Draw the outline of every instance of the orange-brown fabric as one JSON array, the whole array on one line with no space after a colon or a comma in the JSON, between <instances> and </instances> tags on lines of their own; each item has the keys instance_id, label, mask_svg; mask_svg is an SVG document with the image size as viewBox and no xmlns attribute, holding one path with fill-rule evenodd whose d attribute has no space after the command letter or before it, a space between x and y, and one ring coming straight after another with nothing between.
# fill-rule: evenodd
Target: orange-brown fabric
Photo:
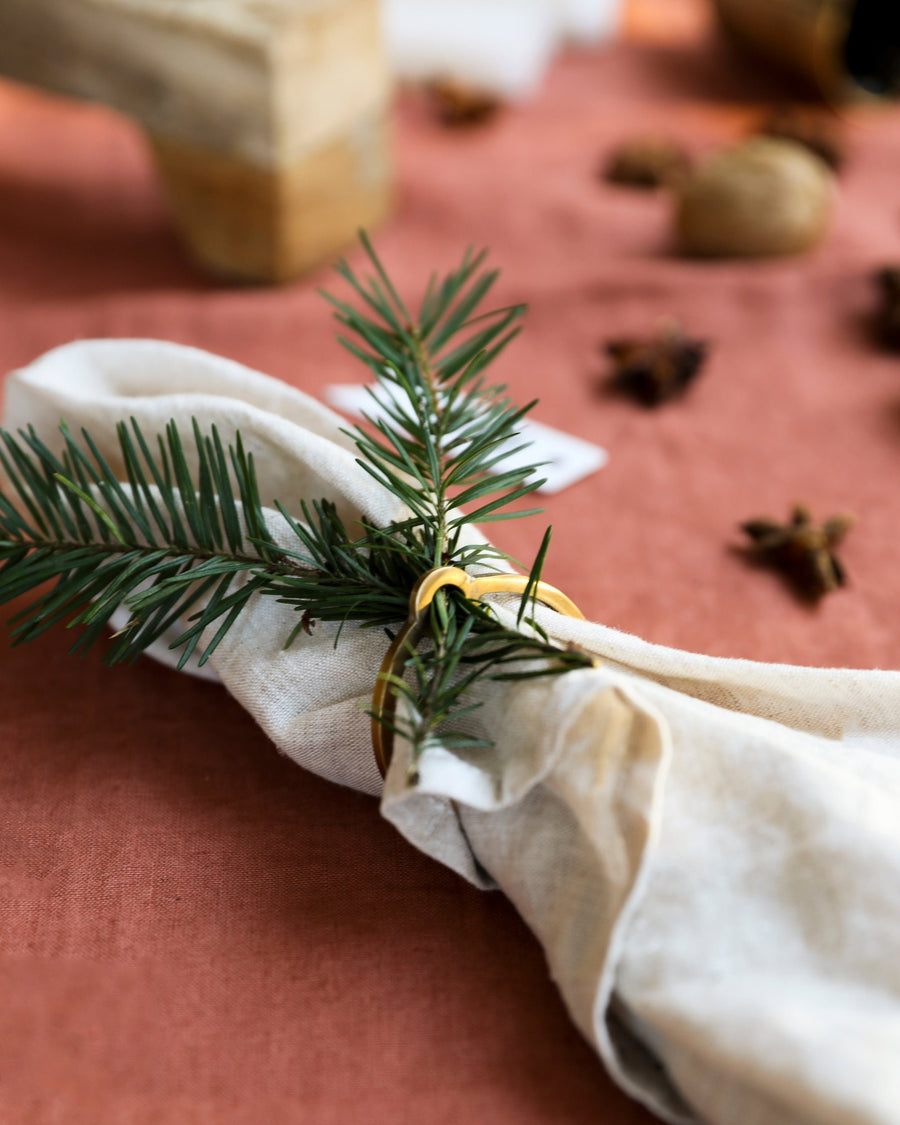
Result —
<instances>
[{"instance_id":1,"label":"orange-brown fabric","mask_svg":"<svg viewBox=\"0 0 900 1125\"><path fill-rule=\"evenodd\" d=\"M67 637L55 633L28 649L0 650L0 1121L94 1123L407 1122L636 1123L650 1119L615 1090L568 1020L533 940L500 896L480 894L410 849L378 816L376 803L308 776L282 759L224 691L145 662L116 671L66 657ZM665 199L602 185L594 173L613 143L640 130L669 130L696 150L740 135L764 98L787 88L707 46L659 38L564 58L538 101L473 132L441 132L410 99L396 113L400 209L377 243L405 290L415 293L429 268L449 265L465 243L489 243L504 274L500 297L530 302L527 335L501 363L516 398L542 397L536 417L609 447L609 468L546 504L556 534L546 574L595 619L666 644L718 654L817 664L899 667L900 360L872 346L870 270L900 252L896 170L900 156L900 111L853 117L850 158L828 244L807 258L758 264L681 262L670 245ZM107 112L4 87L0 91L0 366L5 371L74 336L159 336L218 351L316 393L328 382L359 381L362 373L338 347L314 278L281 290L219 288L184 262L139 136ZM736 521L762 512L780 516L798 498L823 515L850 508L861 518L844 551L852 585L813 610L795 602L775 576L749 568L733 550ZM597 346L608 335L648 329L670 314L713 343L709 366L685 399L651 414L595 389L605 367ZM494 539L524 558L536 549L542 521L494 528Z\"/></svg>"}]
</instances>

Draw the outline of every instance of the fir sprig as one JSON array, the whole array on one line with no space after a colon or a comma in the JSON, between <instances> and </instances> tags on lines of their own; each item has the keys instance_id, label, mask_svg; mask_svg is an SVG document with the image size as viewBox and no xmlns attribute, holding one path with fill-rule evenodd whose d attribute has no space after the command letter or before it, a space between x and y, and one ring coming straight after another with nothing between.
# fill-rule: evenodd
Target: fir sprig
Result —
<instances>
[{"instance_id":1,"label":"fir sprig","mask_svg":"<svg viewBox=\"0 0 900 1125\"><path fill-rule=\"evenodd\" d=\"M31 595L11 623L14 642L29 641L60 622L80 630L72 649L85 650L102 635L117 609L125 608L128 622L114 635L106 660L130 660L177 626L181 665L193 655L207 661L254 597L276 597L299 614L284 643L291 643L320 620L393 628L406 617L410 591L423 573L435 566L508 566L509 558L468 531L471 524L532 514L508 507L540 486L536 464L503 468L527 408L514 406L503 387L486 383L483 371L517 334L524 308L517 305L478 316L478 308L497 278L496 271L481 271L484 255L467 253L458 269L429 284L416 316L411 316L365 236L362 242L374 272L362 280L343 262L337 269L362 302L362 309L326 294L344 331L340 339L375 375L386 415L352 431L362 468L406 505L409 517L384 528L365 522L349 529L328 500L301 499L299 520L274 499L284 524L276 540L261 502L254 464L239 435L227 446L215 428L205 434L194 421L192 442L186 443L173 422L151 443L134 420L118 425L120 474L112 469L87 430L77 440L63 424L58 455L31 428L14 435L0 430L0 460L11 487L0 495L0 603ZM439 593L431 606L429 635L417 651L408 652L407 675L393 685L407 706L386 723L409 739L417 757L436 739L461 747L481 744L457 723L471 712L470 689L485 675L504 680L566 671L590 663L588 656L554 646L532 621L528 606L546 554L549 532L541 546L514 630L501 625L488 606L468 601L457 591Z\"/></svg>"},{"instance_id":2,"label":"fir sprig","mask_svg":"<svg viewBox=\"0 0 900 1125\"><path fill-rule=\"evenodd\" d=\"M348 333L338 336L342 344L370 368L382 393L377 399L387 418L368 419L370 430L356 427L353 433L364 469L408 506L416 517L428 565L435 567L457 561L463 530L470 525L534 514L537 510L508 510L509 505L541 487L537 463L503 469L503 462L529 444L514 445L521 420L535 405L514 406L502 385L487 385L482 373L518 334L525 306L515 305L478 316L473 315L496 281L499 271L480 271L486 255L467 252L460 266L439 283L432 277L415 318L410 315L366 237L362 235L364 247L376 273L361 281L344 261L336 268L362 300L362 310L324 293L335 308L336 319ZM495 554L491 548L469 547L464 561L470 566Z\"/></svg>"}]
</instances>

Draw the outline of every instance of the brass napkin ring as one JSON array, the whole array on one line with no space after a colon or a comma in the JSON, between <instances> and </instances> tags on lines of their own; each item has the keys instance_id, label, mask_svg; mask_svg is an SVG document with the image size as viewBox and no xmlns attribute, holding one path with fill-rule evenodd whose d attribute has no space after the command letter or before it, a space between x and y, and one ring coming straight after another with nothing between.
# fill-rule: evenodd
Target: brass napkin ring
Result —
<instances>
[{"instance_id":1,"label":"brass napkin ring","mask_svg":"<svg viewBox=\"0 0 900 1125\"><path fill-rule=\"evenodd\" d=\"M524 594L530 581L525 575L497 574L473 577L459 567L447 566L430 570L419 579L411 592L409 617L394 639L383 660L373 694L371 731L374 754L380 773L384 777L390 764L393 748L393 733L380 719L392 720L396 707L396 693L392 688L391 678L400 676L407 656L419 642L426 623L428 608L439 590L447 586L459 588L467 599L478 600L489 593L507 593ZM584 620L584 616L571 600L558 589L544 582L538 582L533 588L534 599L565 615Z\"/></svg>"}]
</instances>

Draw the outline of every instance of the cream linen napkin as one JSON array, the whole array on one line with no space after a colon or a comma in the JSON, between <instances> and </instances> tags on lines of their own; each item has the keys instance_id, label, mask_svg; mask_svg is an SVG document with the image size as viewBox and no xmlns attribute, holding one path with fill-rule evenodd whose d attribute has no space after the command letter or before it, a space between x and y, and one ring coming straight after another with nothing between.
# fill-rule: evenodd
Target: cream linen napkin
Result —
<instances>
[{"instance_id":1,"label":"cream linen napkin","mask_svg":"<svg viewBox=\"0 0 900 1125\"><path fill-rule=\"evenodd\" d=\"M900 1122L900 673L821 670L707 658L652 646L632 637L546 612L543 623L556 638L575 641L603 659L600 668L488 688L478 723L496 741L496 750L465 755L438 747L422 758L417 785L407 784L408 747L399 742L382 797L382 811L412 843L481 886L500 885L538 936L572 1016L622 1086L667 1121L743 1125L885 1125ZM86 424L111 463L116 456L115 422L133 415L150 434L174 417L181 426L216 423L227 441L238 428L257 459L261 494L297 511L299 497L333 499L350 520L359 512L381 523L399 515L396 502L359 469L336 416L299 392L236 364L195 350L152 341L79 342L48 354L7 382L5 423L10 429L31 422L50 445L61 417L74 429ZM376 794L383 789L373 762L365 707L387 642L380 632L346 629L335 649L333 626L321 625L284 652L294 613L268 599L252 605L213 656L214 671L288 756L325 777Z\"/></svg>"}]
</instances>

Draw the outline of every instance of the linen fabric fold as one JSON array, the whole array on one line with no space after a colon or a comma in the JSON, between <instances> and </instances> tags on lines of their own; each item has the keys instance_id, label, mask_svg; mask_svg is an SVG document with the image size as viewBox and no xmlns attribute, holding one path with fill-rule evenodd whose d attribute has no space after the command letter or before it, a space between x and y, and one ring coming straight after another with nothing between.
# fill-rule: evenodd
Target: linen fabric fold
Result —
<instances>
[{"instance_id":1,"label":"linen fabric fold","mask_svg":"<svg viewBox=\"0 0 900 1125\"><path fill-rule=\"evenodd\" d=\"M343 629L323 623L285 650L295 616L290 608L257 596L209 660L213 671L292 760L332 780L381 796L383 813L412 843L478 885L502 887L538 937L571 1015L621 1085L666 1121L744 1125L896 1125L900 1116L900 673L802 668L709 658L654 646L604 627L541 611L541 623L560 643L574 642L600 658L600 666L544 679L485 684L476 726L496 743L489 752L436 745L423 755L411 782L409 746L399 738L384 789L372 758L367 707L387 641L378 630ZM216 425L227 443L238 429L255 458L263 504L277 500L298 516L300 498L333 500L344 518L388 523L403 515L399 503L360 469L339 417L300 392L227 360L159 341L85 341L57 349L10 377L6 387L5 427L32 425L52 448L63 418L74 432L84 425L117 471L116 424L133 416L150 436L173 418L181 428ZM516 619L501 601L494 608L508 624ZM267 509L271 527L283 527L282 517ZM152 654L172 661L164 642Z\"/></svg>"}]
</instances>

